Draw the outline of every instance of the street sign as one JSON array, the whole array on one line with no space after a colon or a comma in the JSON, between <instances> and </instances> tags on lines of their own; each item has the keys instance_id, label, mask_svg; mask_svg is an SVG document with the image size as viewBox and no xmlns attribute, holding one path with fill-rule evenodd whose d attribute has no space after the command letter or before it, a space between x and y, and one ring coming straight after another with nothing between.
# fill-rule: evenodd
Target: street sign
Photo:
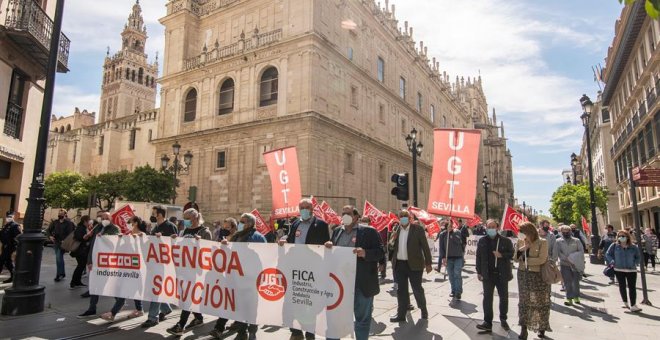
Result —
<instances>
[{"instance_id":1,"label":"street sign","mask_svg":"<svg viewBox=\"0 0 660 340\"><path fill-rule=\"evenodd\" d=\"M632 169L632 177L638 186L656 186L660 185L660 169L640 169L637 167Z\"/></svg>"},{"instance_id":2,"label":"street sign","mask_svg":"<svg viewBox=\"0 0 660 340\"><path fill-rule=\"evenodd\" d=\"M660 187L660 179L656 180L640 180L634 181L636 186L639 187L653 187L657 186Z\"/></svg>"}]
</instances>

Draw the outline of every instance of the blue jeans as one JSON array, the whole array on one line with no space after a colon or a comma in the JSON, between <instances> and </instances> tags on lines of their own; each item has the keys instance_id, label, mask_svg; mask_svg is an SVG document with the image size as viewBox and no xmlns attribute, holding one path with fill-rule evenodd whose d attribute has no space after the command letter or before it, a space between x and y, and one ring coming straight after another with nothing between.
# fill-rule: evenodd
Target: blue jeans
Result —
<instances>
[{"instance_id":1,"label":"blue jeans","mask_svg":"<svg viewBox=\"0 0 660 340\"><path fill-rule=\"evenodd\" d=\"M357 340L365 340L369 338L370 328L373 309L373 297L366 297L356 286L354 298L354 316L355 320L354 324L355 338ZM326 340L339 340L329 338Z\"/></svg>"},{"instance_id":2,"label":"blue jeans","mask_svg":"<svg viewBox=\"0 0 660 340\"><path fill-rule=\"evenodd\" d=\"M463 290L462 283L462 278L461 274L464 263L464 258L460 257L454 258L447 258L447 271L450 283L452 294L462 294Z\"/></svg>"},{"instance_id":3,"label":"blue jeans","mask_svg":"<svg viewBox=\"0 0 660 340\"><path fill-rule=\"evenodd\" d=\"M56 276L65 276L65 268L64 255L64 251L56 242L53 246L54 252L55 250L56 262Z\"/></svg>"},{"instance_id":4,"label":"blue jeans","mask_svg":"<svg viewBox=\"0 0 660 340\"><path fill-rule=\"evenodd\" d=\"M158 322L158 316L159 312L165 313L167 314L171 312L172 310L169 304L165 303L151 302L150 305L148 315L148 320L154 321Z\"/></svg>"}]
</instances>

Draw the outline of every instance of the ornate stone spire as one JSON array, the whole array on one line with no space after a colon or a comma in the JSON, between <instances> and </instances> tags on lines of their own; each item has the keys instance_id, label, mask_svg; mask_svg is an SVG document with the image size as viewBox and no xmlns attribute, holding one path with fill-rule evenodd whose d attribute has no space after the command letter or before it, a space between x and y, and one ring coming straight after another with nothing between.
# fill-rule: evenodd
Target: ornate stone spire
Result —
<instances>
[{"instance_id":1,"label":"ornate stone spire","mask_svg":"<svg viewBox=\"0 0 660 340\"><path fill-rule=\"evenodd\" d=\"M129 15L128 20L126 25L126 29L131 29L140 32L146 32L146 27L144 24L141 7L138 0L136 2L133 6L131 14Z\"/></svg>"}]
</instances>

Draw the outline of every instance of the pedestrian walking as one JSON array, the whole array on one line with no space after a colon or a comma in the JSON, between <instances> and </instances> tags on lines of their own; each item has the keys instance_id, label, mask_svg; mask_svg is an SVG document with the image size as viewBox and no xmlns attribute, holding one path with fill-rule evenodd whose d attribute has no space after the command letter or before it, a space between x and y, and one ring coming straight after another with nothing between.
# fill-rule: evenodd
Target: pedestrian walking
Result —
<instances>
[{"instance_id":1,"label":"pedestrian walking","mask_svg":"<svg viewBox=\"0 0 660 340\"><path fill-rule=\"evenodd\" d=\"M614 232L614 227L611 225L606 225L606 233L601 240L599 244L598 257L600 259L604 259L606 253L609 248L616 240L616 232ZM615 276L614 271L611 271L611 275L607 275L610 279L609 284L615 284Z\"/></svg>"},{"instance_id":2,"label":"pedestrian walking","mask_svg":"<svg viewBox=\"0 0 660 340\"><path fill-rule=\"evenodd\" d=\"M539 237L547 241L548 247L548 253L550 261L557 262L557 255L554 251L554 246L556 242L556 237L550 230L550 224L548 220L544 220L540 222L540 227L538 231Z\"/></svg>"},{"instance_id":3,"label":"pedestrian walking","mask_svg":"<svg viewBox=\"0 0 660 340\"><path fill-rule=\"evenodd\" d=\"M482 283L483 291L483 300L484 322L476 327L486 333L492 332L493 310L494 291L496 287L499 298L499 315L501 326L504 330L509 331L511 326L507 323L508 303L508 282L513 279L511 264L514 253L514 248L512 243L508 238L502 237L499 233L499 223L493 219L489 219L486 223L486 232L487 236L480 239L477 245L476 256L476 267L478 278Z\"/></svg>"},{"instance_id":4,"label":"pedestrian walking","mask_svg":"<svg viewBox=\"0 0 660 340\"><path fill-rule=\"evenodd\" d=\"M642 310L636 303L636 289L637 267L640 263L639 249L636 245L632 244L631 236L629 232L622 230L617 233L617 241L611 245L606 254L606 261L614 266L615 275L619 284L619 292L624 303L623 308L629 308L631 312L638 312Z\"/></svg>"},{"instance_id":5,"label":"pedestrian walking","mask_svg":"<svg viewBox=\"0 0 660 340\"><path fill-rule=\"evenodd\" d=\"M397 313L390 318L390 322L406 322L406 312L410 309L409 283L412 288L414 297L421 312L421 319L428 319L428 313L426 301L422 284L422 276L425 268L428 274L432 269L432 258L426 237L426 233L423 227L416 223L410 223L410 213L406 210L402 210L399 215L400 221L400 226L392 238L393 261L392 263L393 269L397 283Z\"/></svg>"},{"instance_id":6,"label":"pedestrian walking","mask_svg":"<svg viewBox=\"0 0 660 340\"><path fill-rule=\"evenodd\" d=\"M250 213L243 213L240 219L240 223L236 227L236 232L230 237L219 240L222 244L227 245L231 242L248 243L267 243L265 236L258 232L255 227L256 225L256 217ZM259 326L237 321L229 328L238 332L234 340L255 340L258 327ZM210 334L214 338L220 338L224 337L225 327L229 319L223 318L219 318Z\"/></svg>"},{"instance_id":7,"label":"pedestrian walking","mask_svg":"<svg viewBox=\"0 0 660 340\"><path fill-rule=\"evenodd\" d=\"M580 289L579 282L582 276L584 269L584 249L580 240L574 237L570 226L561 226L561 233L562 237L558 239L555 245L555 250L560 262L560 270L566 294L564 305L570 306L574 303L580 304Z\"/></svg>"},{"instance_id":8,"label":"pedestrian walking","mask_svg":"<svg viewBox=\"0 0 660 340\"><path fill-rule=\"evenodd\" d=\"M380 262L385 256L380 234L373 228L365 224L363 225L358 224L359 213L355 207L348 205L343 207L342 214L342 226L335 228L331 240L325 244L328 249L334 246L345 247L352 247L357 257L354 300L354 331L356 340L365 340L369 338L373 307L374 296L380 292L378 267Z\"/></svg>"},{"instance_id":9,"label":"pedestrian walking","mask_svg":"<svg viewBox=\"0 0 660 340\"><path fill-rule=\"evenodd\" d=\"M73 232L74 233L73 237L79 244L78 248L71 252L70 255L76 259L77 265L73 273L69 288L73 289L86 286L82 281L82 275L86 267L87 263L91 234L87 236L92 229L94 224L90 217L87 215L83 215Z\"/></svg>"},{"instance_id":10,"label":"pedestrian walking","mask_svg":"<svg viewBox=\"0 0 660 340\"><path fill-rule=\"evenodd\" d=\"M645 233L642 237L643 245L644 260L644 264L645 268L649 268L647 267L650 261L652 266L652 271L655 272L656 264L655 260L658 248L658 238L653 232L651 228L646 228Z\"/></svg>"},{"instance_id":11,"label":"pedestrian walking","mask_svg":"<svg viewBox=\"0 0 660 340\"><path fill-rule=\"evenodd\" d=\"M463 289L462 274L462 269L465 263L464 257L466 242L465 232L461 229L454 229L449 223L444 231L439 234L439 257L446 268L450 283L451 288L451 292L450 296L455 300L461 300Z\"/></svg>"},{"instance_id":12,"label":"pedestrian walking","mask_svg":"<svg viewBox=\"0 0 660 340\"><path fill-rule=\"evenodd\" d=\"M539 338L545 338L545 331L552 331L549 324L550 306L551 308L550 291L551 287L543 279L541 273L541 267L549 260L549 255L548 244L546 240L539 237L537 229L531 222L526 222L519 226L518 242L515 247L515 258L519 263L517 276L519 293L519 321L521 328L519 339L527 339L529 331L538 332Z\"/></svg>"},{"instance_id":13,"label":"pedestrian walking","mask_svg":"<svg viewBox=\"0 0 660 340\"><path fill-rule=\"evenodd\" d=\"M54 281L57 282L66 277L65 273L64 250L60 247L63 240L76 228L72 221L67 218L67 214L65 210L59 210L57 220L52 221L47 230L47 233L50 239L53 243L53 247L56 258L56 276Z\"/></svg>"},{"instance_id":14,"label":"pedestrian walking","mask_svg":"<svg viewBox=\"0 0 660 340\"><path fill-rule=\"evenodd\" d=\"M14 212L7 212L4 224L0 230L0 242L2 243L2 247L0 257L0 274L5 267L9 271L10 277L1 283L13 283L14 273L14 266L12 258L13 253L16 251L18 244L17 237L21 234L20 225L14 221Z\"/></svg>"},{"instance_id":15,"label":"pedestrian walking","mask_svg":"<svg viewBox=\"0 0 660 340\"><path fill-rule=\"evenodd\" d=\"M208 228L202 224L204 223L201 213L200 213L194 208L190 208L183 212L183 224L184 228L180 233L181 238L193 238L197 240L201 239L210 240L212 239L212 234ZM194 318L186 327L186 325L191 312L186 310L182 310L179 321L173 326L165 330L170 334L177 336L183 335L184 331L188 331L203 324L203 316L201 313L193 312ZM176 237L176 235L172 235L172 239Z\"/></svg>"}]
</instances>

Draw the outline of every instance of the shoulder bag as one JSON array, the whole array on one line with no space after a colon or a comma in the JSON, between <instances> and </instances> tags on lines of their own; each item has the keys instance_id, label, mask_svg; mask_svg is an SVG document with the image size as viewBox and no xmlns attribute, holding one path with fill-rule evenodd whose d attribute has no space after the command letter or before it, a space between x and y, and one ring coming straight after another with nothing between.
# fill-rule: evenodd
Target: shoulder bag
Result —
<instances>
[{"instance_id":1,"label":"shoulder bag","mask_svg":"<svg viewBox=\"0 0 660 340\"><path fill-rule=\"evenodd\" d=\"M555 263L548 258L548 259L540 268L542 279L545 283L550 285L559 283L562 279L561 274ZM539 241L539 253L541 248Z\"/></svg>"},{"instance_id":2,"label":"shoulder bag","mask_svg":"<svg viewBox=\"0 0 660 340\"><path fill-rule=\"evenodd\" d=\"M64 250L68 252L72 252L76 251L79 247L80 246L80 242L74 238L74 232L71 232L62 242L60 247Z\"/></svg>"}]
</instances>

